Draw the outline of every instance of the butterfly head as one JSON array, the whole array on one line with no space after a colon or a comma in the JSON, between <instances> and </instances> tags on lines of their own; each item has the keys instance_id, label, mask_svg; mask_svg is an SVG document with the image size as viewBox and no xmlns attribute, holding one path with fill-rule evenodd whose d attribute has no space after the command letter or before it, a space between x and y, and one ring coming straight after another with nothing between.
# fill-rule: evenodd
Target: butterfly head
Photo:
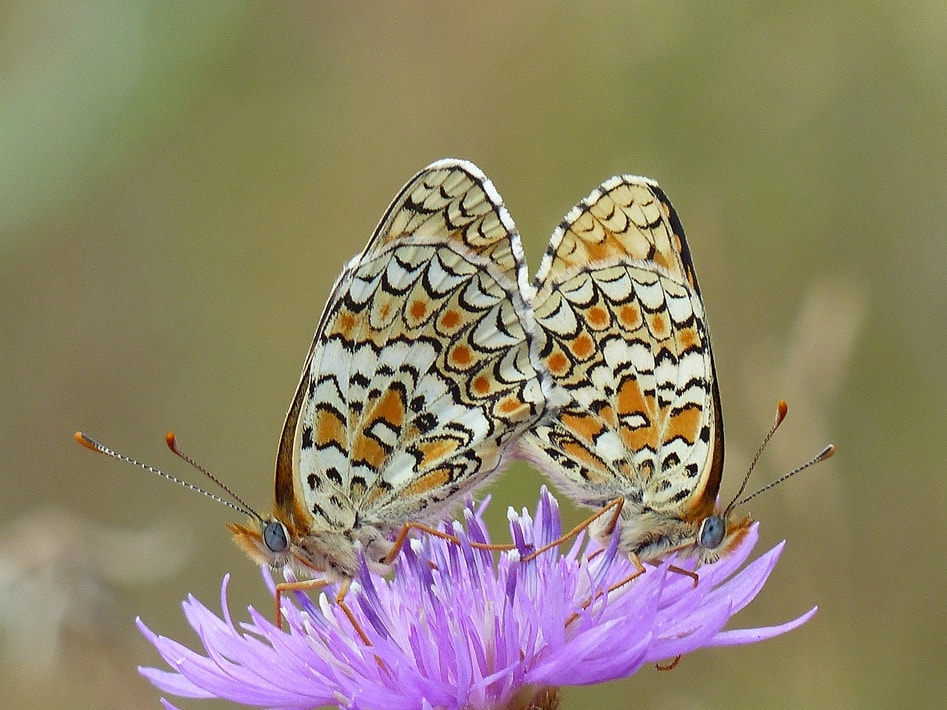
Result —
<instances>
[{"instance_id":1,"label":"butterfly head","mask_svg":"<svg viewBox=\"0 0 947 710\"><path fill-rule=\"evenodd\" d=\"M722 511L716 510L711 514L698 523L696 533L689 547L693 550L692 555L698 558L699 564L707 564L715 561L720 557L726 554L740 543L752 522L750 516L735 517L731 511Z\"/></svg>"},{"instance_id":2,"label":"butterfly head","mask_svg":"<svg viewBox=\"0 0 947 710\"><path fill-rule=\"evenodd\" d=\"M787 414L788 409L785 401L779 401L776 422L763 441L744 478L738 493L723 511L716 510L699 523L694 546L700 551L699 555L702 561L712 561L731 548L740 540L752 521L749 516L735 522L734 509L798 473L831 457L835 451L834 445L828 445L814 457L801 466L794 469L749 495L742 497L749 478L762 451Z\"/></svg>"},{"instance_id":3,"label":"butterfly head","mask_svg":"<svg viewBox=\"0 0 947 710\"><path fill-rule=\"evenodd\" d=\"M788 408L784 401L779 401L775 423L764 438L745 475L737 493L726 507L722 508L715 502L719 475L710 477L714 484L703 489L690 506L655 509L626 499L617 523L621 548L644 562L657 562L668 554L679 551L698 560L698 564L712 563L726 554L740 543L753 521L749 515L737 515L735 509L778 484L815 464L830 458L836 452L833 445L827 446L812 459L744 498L743 493L762 451L787 414ZM610 531L599 529L599 538ZM610 527L606 522L599 525Z\"/></svg>"},{"instance_id":4,"label":"butterfly head","mask_svg":"<svg viewBox=\"0 0 947 710\"><path fill-rule=\"evenodd\" d=\"M617 523L616 531L620 536L620 546L622 550L644 562L657 563L673 552L681 552L683 556L696 558L699 564L712 563L739 544L753 520L748 516L736 516L730 511L715 507L705 516L686 519L669 512L637 507L626 502ZM601 530L593 530L599 540L607 539L608 519L600 523Z\"/></svg>"},{"instance_id":5,"label":"butterfly head","mask_svg":"<svg viewBox=\"0 0 947 710\"><path fill-rule=\"evenodd\" d=\"M302 529L273 515L269 518L251 519L248 524L228 523L228 529L233 533L235 542L257 565L265 565L276 571L290 570L297 576L306 578L320 576L332 582L355 578L359 569L359 551L363 550L367 566L374 572L383 574L391 570L387 559L393 544L375 527L366 525L347 530L337 529L313 530L309 528Z\"/></svg>"},{"instance_id":6,"label":"butterfly head","mask_svg":"<svg viewBox=\"0 0 947 710\"><path fill-rule=\"evenodd\" d=\"M352 552L346 556L346 545L339 541L333 541L331 536L314 535L300 536L286 524L276 518L251 519L248 524L228 523L228 529L234 534L234 541L255 564L267 566L274 571L291 571L296 575L306 578L321 575L333 581L352 578L357 570L357 560L350 541L347 547Z\"/></svg>"},{"instance_id":7,"label":"butterfly head","mask_svg":"<svg viewBox=\"0 0 947 710\"><path fill-rule=\"evenodd\" d=\"M252 519L248 524L230 523L226 526L233 533L235 543L258 565L265 565L275 570L287 568L295 569L299 567L292 552L292 537L286 525L275 518Z\"/></svg>"}]
</instances>

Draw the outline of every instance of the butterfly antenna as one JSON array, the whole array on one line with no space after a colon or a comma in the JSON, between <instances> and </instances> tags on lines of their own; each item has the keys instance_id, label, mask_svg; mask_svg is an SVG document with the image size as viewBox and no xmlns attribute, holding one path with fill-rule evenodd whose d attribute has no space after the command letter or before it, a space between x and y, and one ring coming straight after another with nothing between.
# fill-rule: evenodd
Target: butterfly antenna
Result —
<instances>
[{"instance_id":1,"label":"butterfly antenna","mask_svg":"<svg viewBox=\"0 0 947 710\"><path fill-rule=\"evenodd\" d=\"M783 400L779 400L777 407L777 412L775 422L764 437L751 462L737 493L726 508L724 512L724 518L739 504L738 500L745 490L749 480L762 453L770 440L784 420L788 412L788 404ZM751 498L762 491L756 491ZM772 483L769 488L776 483ZM745 499L739 503L745 502Z\"/></svg>"},{"instance_id":2,"label":"butterfly antenna","mask_svg":"<svg viewBox=\"0 0 947 710\"><path fill-rule=\"evenodd\" d=\"M174 436L170 432L167 436L166 440L170 448L179 456L209 477L213 481L234 498L237 503L227 500L200 487L166 472L120 453L93 439L84 433L76 431L74 435L75 442L91 450L130 464L152 473L191 490L204 495L240 513L259 519L259 515L217 478L176 450Z\"/></svg>"},{"instance_id":3,"label":"butterfly antenna","mask_svg":"<svg viewBox=\"0 0 947 710\"><path fill-rule=\"evenodd\" d=\"M779 478L760 489L740 500L736 505L741 505L779 484L787 479L804 470L831 457L835 452L836 448L832 443L823 449L820 453L801 466L785 474Z\"/></svg>"},{"instance_id":4,"label":"butterfly antenna","mask_svg":"<svg viewBox=\"0 0 947 710\"><path fill-rule=\"evenodd\" d=\"M173 453L200 472L224 491L244 509L243 511L262 522L262 517L227 485L216 476L189 456L183 453L178 446L174 433L169 431L165 437L166 444Z\"/></svg>"}]
</instances>

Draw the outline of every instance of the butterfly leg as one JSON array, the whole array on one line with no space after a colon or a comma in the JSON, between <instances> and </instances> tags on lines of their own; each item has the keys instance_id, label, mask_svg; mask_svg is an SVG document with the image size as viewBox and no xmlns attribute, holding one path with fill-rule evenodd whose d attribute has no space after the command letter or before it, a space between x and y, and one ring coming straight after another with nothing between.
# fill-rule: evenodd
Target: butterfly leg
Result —
<instances>
[{"instance_id":1,"label":"butterfly leg","mask_svg":"<svg viewBox=\"0 0 947 710\"><path fill-rule=\"evenodd\" d=\"M314 591L326 587L330 582L321 578L289 582L283 582L276 585L275 600L276 606L275 623L282 630L282 614L281 601L284 594L295 591ZM336 602L348 619L364 643L368 646L372 645L370 641L348 605L344 602L344 598L347 594L350 588L352 580L346 579L341 583L335 598Z\"/></svg>"},{"instance_id":2,"label":"butterfly leg","mask_svg":"<svg viewBox=\"0 0 947 710\"><path fill-rule=\"evenodd\" d=\"M655 668L660 671L668 671L672 670L677 667L682 657L681 655L677 655L673 660L666 664L659 663L655 664Z\"/></svg>"},{"instance_id":3,"label":"butterfly leg","mask_svg":"<svg viewBox=\"0 0 947 710\"><path fill-rule=\"evenodd\" d=\"M408 522L403 525L394 541L390 550L382 562L387 565L392 564L399 554L406 541L412 529L415 529L458 544L459 540L454 536L416 522Z\"/></svg>"},{"instance_id":4,"label":"butterfly leg","mask_svg":"<svg viewBox=\"0 0 947 710\"><path fill-rule=\"evenodd\" d=\"M689 577L692 579L694 588L699 584L699 576L696 572L671 564L668 568L671 572ZM672 554L679 551L691 549L692 543L684 543L669 550L667 554Z\"/></svg>"},{"instance_id":5,"label":"butterfly leg","mask_svg":"<svg viewBox=\"0 0 947 710\"><path fill-rule=\"evenodd\" d=\"M608 525L605 529L605 534L611 534L614 530L624 503L624 498L617 498L604 506L589 517L555 540L534 551L522 559L523 562L527 562L535 558L550 549L557 547L567 540L575 536L590 525L596 520L608 512L612 511L612 516ZM641 565L641 573L645 570Z\"/></svg>"},{"instance_id":6,"label":"butterfly leg","mask_svg":"<svg viewBox=\"0 0 947 710\"><path fill-rule=\"evenodd\" d=\"M631 582L638 577L646 572L646 569L638 557L632 552L630 559L637 569L634 572L593 597L582 604L581 609L585 610L596 600L613 592ZM669 571L684 575L693 578L695 588L697 584L698 575L694 572L672 565L670 565ZM680 660L680 655L666 667L662 667L659 663L656 667L660 670L670 670L674 668ZM579 612L575 612L568 617L565 624L566 626L573 621L579 616ZM599 550L587 559L591 559L603 550Z\"/></svg>"},{"instance_id":7,"label":"butterfly leg","mask_svg":"<svg viewBox=\"0 0 947 710\"><path fill-rule=\"evenodd\" d=\"M646 572L645 566L633 552L629 558L636 567L635 571L618 582L608 587L606 590L598 592L595 596L589 599L581 605L581 610L585 610L596 600L613 592L631 582L638 577ZM565 623L566 626L579 617L578 610L570 615Z\"/></svg>"},{"instance_id":8,"label":"butterfly leg","mask_svg":"<svg viewBox=\"0 0 947 710\"><path fill-rule=\"evenodd\" d=\"M412 529L420 531L456 544L460 543L459 539L455 536L418 522L408 522L403 525L388 554L383 560L384 564L391 564L397 557L406 541L409 534ZM514 549L514 545L506 544L481 543L470 541L470 546L476 549L497 550L509 550Z\"/></svg>"},{"instance_id":9,"label":"butterfly leg","mask_svg":"<svg viewBox=\"0 0 947 710\"><path fill-rule=\"evenodd\" d=\"M684 569L678 566L674 565L670 565L668 568L669 571L686 576L690 577L693 582L693 587L697 587L699 580L699 576L696 572Z\"/></svg>"},{"instance_id":10,"label":"butterfly leg","mask_svg":"<svg viewBox=\"0 0 947 710\"><path fill-rule=\"evenodd\" d=\"M609 593L632 581L646 571L646 569L636 555L631 554L630 559L636 567L636 571L619 582L611 586L605 593ZM686 576L691 578L693 582L693 586L696 587L699 580L699 575L695 572L673 565L669 565L668 571Z\"/></svg>"},{"instance_id":11,"label":"butterfly leg","mask_svg":"<svg viewBox=\"0 0 947 710\"><path fill-rule=\"evenodd\" d=\"M275 623L278 628L282 629L282 612L281 603L283 595L294 591L314 591L322 588L330 584L326 579L319 578L289 582L281 582L276 585L275 598Z\"/></svg>"},{"instance_id":12,"label":"butterfly leg","mask_svg":"<svg viewBox=\"0 0 947 710\"><path fill-rule=\"evenodd\" d=\"M350 588L352 581L351 579L347 579L342 582L336 595L336 602L348 619L366 646L372 646L371 642L355 617L349 606L345 603L344 598L347 594Z\"/></svg>"},{"instance_id":13,"label":"butterfly leg","mask_svg":"<svg viewBox=\"0 0 947 710\"><path fill-rule=\"evenodd\" d=\"M646 572L645 566L635 554L631 553L629 558L636 568L636 570L618 582L610 586L604 592L600 592L596 595L595 599L613 592L629 583ZM588 604L592 604L590 599Z\"/></svg>"}]
</instances>

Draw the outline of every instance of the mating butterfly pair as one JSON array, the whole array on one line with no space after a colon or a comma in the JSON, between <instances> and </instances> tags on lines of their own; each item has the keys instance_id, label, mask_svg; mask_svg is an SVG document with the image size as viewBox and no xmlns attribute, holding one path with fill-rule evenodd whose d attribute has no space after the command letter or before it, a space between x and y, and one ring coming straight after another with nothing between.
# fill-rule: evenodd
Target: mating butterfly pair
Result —
<instances>
[{"instance_id":1,"label":"mating butterfly pair","mask_svg":"<svg viewBox=\"0 0 947 710\"><path fill-rule=\"evenodd\" d=\"M516 455L536 462L579 502L600 509L618 502L615 515L598 517L592 532L603 538L616 529L622 549L638 562L655 560L672 550L691 546L701 562L710 561L739 540L750 522L715 508L723 464L723 437L718 389L699 288L680 221L659 185L643 177L617 176L606 181L570 211L555 231L532 286L528 281L520 237L496 189L479 168L466 161L447 159L430 164L407 183L391 204L364 251L341 271L319 323L278 445L273 516L264 518L237 499L253 521L229 526L240 546L258 563L342 583L340 599L358 570L357 547L375 572L387 571L409 528L439 520L455 502L485 482ZM80 444L115 455L107 448L78 433ZM280 584L282 591L307 584Z\"/></svg>"},{"instance_id":2,"label":"mating butterfly pair","mask_svg":"<svg viewBox=\"0 0 947 710\"><path fill-rule=\"evenodd\" d=\"M319 325L280 442L276 475L276 506L273 519L230 527L254 560L346 581L356 574L356 540L375 571L383 571L394 550L392 538L407 522L435 522L452 504L495 474L510 455L520 454L537 461L581 502L596 507L623 499L618 527L623 549L647 562L684 543L693 543L705 562L742 535L749 521L732 524L713 514L724 457L718 389L699 290L680 222L660 188L648 179L612 177L572 210L554 234L532 288L528 283L520 237L495 187L474 164L457 160L441 160L420 171L395 198L362 254L348 263L335 285ZM713 530L698 530L709 517Z\"/></svg>"}]
</instances>

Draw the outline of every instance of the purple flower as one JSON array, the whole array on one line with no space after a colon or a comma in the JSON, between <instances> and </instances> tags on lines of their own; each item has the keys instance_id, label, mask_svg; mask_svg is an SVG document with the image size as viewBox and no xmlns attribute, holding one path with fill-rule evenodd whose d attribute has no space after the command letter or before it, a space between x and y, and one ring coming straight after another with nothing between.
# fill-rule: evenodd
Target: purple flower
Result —
<instances>
[{"instance_id":1,"label":"purple flower","mask_svg":"<svg viewBox=\"0 0 947 710\"><path fill-rule=\"evenodd\" d=\"M608 594L603 593L635 572L633 564L617 552L616 539L604 550L580 536L566 552L555 548L524 564L521 557L562 534L557 502L544 488L535 516L510 513L511 531L518 550L499 554L472 548L470 542L490 542L479 509L465 508L466 528L455 522L452 530L461 544L426 535L403 549L392 580L371 575L364 566L346 600L372 645L367 647L340 608L321 594L318 606L302 593L283 605L289 631L278 630L265 616L250 607L250 621L235 626L228 611L225 576L222 591L222 618L190 596L184 604L185 615L205 646L202 654L155 634L139 620L139 626L173 671L144 668L140 671L164 692L182 697L227 699L248 705L276 708L307 708L327 704L360 710L435 708L504 709L558 686L597 683L628 676L643 665L671 659L703 647L751 643L785 633L810 619L816 609L780 626L722 632L729 618L755 598L773 569L784 544L776 546L738 572L759 538L755 524L732 554L699 569L699 583L668 568L673 563L690 570L694 563L672 558Z\"/></svg>"}]
</instances>

